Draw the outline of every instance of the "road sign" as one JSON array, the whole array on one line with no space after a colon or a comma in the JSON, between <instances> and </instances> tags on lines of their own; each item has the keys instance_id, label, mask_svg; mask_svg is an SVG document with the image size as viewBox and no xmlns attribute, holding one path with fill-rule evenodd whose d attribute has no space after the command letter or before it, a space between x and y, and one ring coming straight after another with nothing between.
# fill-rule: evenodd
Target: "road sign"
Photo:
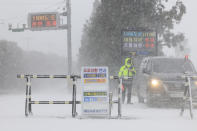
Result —
<instances>
[{"instance_id":1,"label":"road sign","mask_svg":"<svg viewBox=\"0 0 197 131\"><path fill-rule=\"evenodd\" d=\"M56 12L40 12L38 13L29 13L28 16L28 28L33 31L49 30L54 30L58 29L58 28L60 25L60 17L58 13Z\"/></svg>"},{"instance_id":2,"label":"road sign","mask_svg":"<svg viewBox=\"0 0 197 131\"><path fill-rule=\"evenodd\" d=\"M140 30L142 31L136 30L123 30L122 33L122 55L125 56L136 54L134 55L139 56L153 56L157 55L157 35L155 31L151 31L151 30L146 31Z\"/></svg>"},{"instance_id":3,"label":"road sign","mask_svg":"<svg viewBox=\"0 0 197 131\"><path fill-rule=\"evenodd\" d=\"M83 90L82 97L82 115L87 116L108 116L109 112L109 96L108 98L109 91L108 72L108 68L106 67L82 67L81 74Z\"/></svg>"}]
</instances>

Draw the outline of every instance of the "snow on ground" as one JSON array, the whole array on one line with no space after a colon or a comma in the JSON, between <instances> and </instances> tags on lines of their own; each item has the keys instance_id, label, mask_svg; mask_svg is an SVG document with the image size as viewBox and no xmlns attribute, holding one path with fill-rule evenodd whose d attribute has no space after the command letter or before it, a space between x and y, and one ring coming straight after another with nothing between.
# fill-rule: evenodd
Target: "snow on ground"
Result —
<instances>
[{"instance_id":1,"label":"snow on ground","mask_svg":"<svg viewBox=\"0 0 197 131\"><path fill-rule=\"evenodd\" d=\"M75 118L77 119L71 117L71 105L33 105L33 116L26 118L24 115L24 101L25 95L8 95L0 95L0 131L89 131L87 130L96 131L106 131L104 130L113 131L197 131L197 111L195 111L195 116L194 120L190 120L188 109L185 113L183 117L179 117L180 109L175 109L153 108L149 108L142 104L135 103L132 105L123 104L123 113L124 119L83 119ZM50 101L51 100L67 100L72 97L70 97L62 92L56 92L51 93L47 92L47 96L44 92L37 93L33 92L33 98L37 100L47 100L48 97ZM117 115L117 105L113 105L113 116ZM77 111L79 115L81 109L79 105L77 107ZM77 99L81 98L79 95Z\"/></svg>"}]
</instances>

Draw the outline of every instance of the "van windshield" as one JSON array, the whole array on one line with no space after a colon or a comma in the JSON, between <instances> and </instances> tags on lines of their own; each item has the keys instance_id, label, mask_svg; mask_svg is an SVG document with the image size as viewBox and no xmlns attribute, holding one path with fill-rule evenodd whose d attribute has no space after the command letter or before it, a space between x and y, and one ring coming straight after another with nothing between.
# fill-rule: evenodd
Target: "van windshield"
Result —
<instances>
[{"instance_id":1,"label":"van windshield","mask_svg":"<svg viewBox=\"0 0 197 131\"><path fill-rule=\"evenodd\" d=\"M152 61L153 67L153 72L160 73L179 73L190 72L194 72L194 71L190 62L191 61L186 61L183 59L169 59L165 58L167 59L156 59Z\"/></svg>"}]
</instances>

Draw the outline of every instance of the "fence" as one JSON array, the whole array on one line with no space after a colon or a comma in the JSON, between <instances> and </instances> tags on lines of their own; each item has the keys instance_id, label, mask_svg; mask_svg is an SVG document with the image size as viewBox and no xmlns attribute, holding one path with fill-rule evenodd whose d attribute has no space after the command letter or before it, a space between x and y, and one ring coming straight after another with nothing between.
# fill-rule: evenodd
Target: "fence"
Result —
<instances>
[{"instance_id":1,"label":"fence","mask_svg":"<svg viewBox=\"0 0 197 131\"><path fill-rule=\"evenodd\" d=\"M19 74L18 76L17 74L17 78L26 79L26 91L25 108L25 116L30 116L28 115L32 114L32 104L72 104L72 117L76 117L77 114L76 109L76 104L81 104L81 101L77 101L76 99L76 95L77 89L76 91L77 85L77 79L80 79L81 77L77 75L23 75ZM33 101L31 98L32 93L31 92L31 79L47 79L45 78L56 79L65 79L72 80L73 82L73 84L72 101ZM119 80L118 96L118 100L117 101L113 101L112 99L113 95L112 93L109 93L109 116L111 117L112 104L118 104L118 118L121 118L122 114L122 80L124 79L128 79L132 80L132 78L130 77L126 77L110 76L110 80Z\"/></svg>"}]
</instances>

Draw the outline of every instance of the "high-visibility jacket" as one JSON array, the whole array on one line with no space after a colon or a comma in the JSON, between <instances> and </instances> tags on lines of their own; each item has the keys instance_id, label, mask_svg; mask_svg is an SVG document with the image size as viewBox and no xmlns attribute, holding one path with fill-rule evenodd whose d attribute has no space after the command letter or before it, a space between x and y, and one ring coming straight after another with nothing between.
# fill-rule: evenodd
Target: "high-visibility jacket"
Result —
<instances>
[{"instance_id":1,"label":"high-visibility jacket","mask_svg":"<svg viewBox=\"0 0 197 131\"><path fill-rule=\"evenodd\" d=\"M127 61L131 61L131 58L126 58L125 61L125 65L123 65L120 69L118 76L121 77L131 77L136 74L136 71L132 63Z\"/></svg>"}]
</instances>

